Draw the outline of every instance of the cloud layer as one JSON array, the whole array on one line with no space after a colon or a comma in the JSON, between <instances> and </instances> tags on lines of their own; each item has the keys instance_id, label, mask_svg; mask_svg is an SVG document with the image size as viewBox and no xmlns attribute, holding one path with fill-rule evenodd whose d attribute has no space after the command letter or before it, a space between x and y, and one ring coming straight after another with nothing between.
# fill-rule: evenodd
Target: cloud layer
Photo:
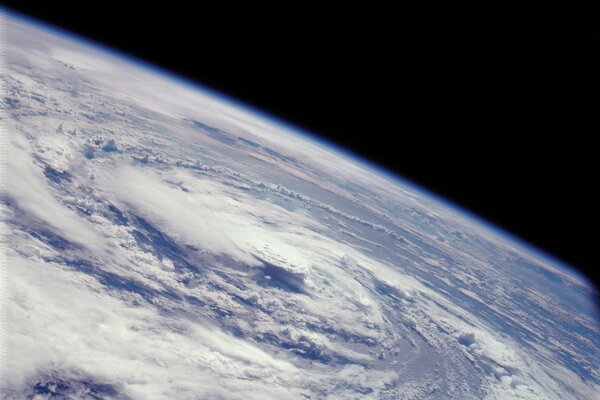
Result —
<instances>
[{"instance_id":1,"label":"cloud layer","mask_svg":"<svg viewBox=\"0 0 600 400\"><path fill-rule=\"evenodd\" d=\"M428 197L310 139L178 81L174 81L118 57L9 17L4 99L7 128L7 168L10 173L2 205L6 284L7 324L5 330L4 398L43 398L188 399L205 398L250 399L290 398L591 399L600 389L600 334L592 287L563 266L549 262Z\"/></svg>"}]
</instances>

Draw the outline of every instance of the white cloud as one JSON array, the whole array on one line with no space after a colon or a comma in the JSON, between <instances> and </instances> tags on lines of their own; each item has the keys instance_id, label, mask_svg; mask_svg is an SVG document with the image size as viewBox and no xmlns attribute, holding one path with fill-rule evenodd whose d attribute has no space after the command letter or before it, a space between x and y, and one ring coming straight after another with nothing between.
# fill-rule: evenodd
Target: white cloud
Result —
<instances>
[{"instance_id":1,"label":"white cloud","mask_svg":"<svg viewBox=\"0 0 600 400\"><path fill-rule=\"evenodd\" d=\"M19 207L44 223L54 228L72 242L80 244L95 252L106 252L107 248L103 239L88 222L78 216L77 213L67 208L56 199L57 194L53 193L42 173L41 169L34 161L32 151L28 142L22 135L14 131L14 128L8 128L13 131L10 135L7 144L7 168L10 172L6 190L10 197L16 201Z\"/></svg>"},{"instance_id":2,"label":"white cloud","mask_svg":"<svg viewBox=\"0 0 600 400\"><path fill-rule=\"evenodd\" d=\"M69 40L11 21L9 88L23 107L11 114L8 157L10 204L5 205L9 234L5 237L11 257L6 264L9 278L8 368L11 396L18 400L41 379L89 380L111 386L133 398L371 398L425 396L435 387L461 399L482 394L490 398L592 398L598 383L584 380L555 353L581 346L594 347L594 336L580 339L553 323L530 318L511 296L519 284L511 274L528 272L508 262L525 254L518 247L425 197L293 132L183 84ZM244 147L229 146L204 135L181 118L191 118L255 141L296 160L290 163ZM145 245L134 216L143 217L177 246L177 255L155 242ZM528 332L541 331L527 347L518 335L498 328L496 322L520 322ZM34 235L37 228L62 237L82 248L65 250ZM70 173L70 182L51 183L43 175L43 164ZM551 302L537 302L540 312L555 322L568 312ZM542 347L538 339L544 335L559 335L572 343ZM591 351L576 360L599 377ZM101 145L114 139L119 151L102 153ZM539 288L519 292L529 300L541 293ZM95 151L93 158L82 155L85 145ZM581 327L590 319L582 312L577 320ZM287 281L303 290L283 290ZM398 230L407 234L403 241L392 235ZM59 123L65 126L63 135L54 133ZM108 206L116 205L122 214L119 218ZM564 290L546 295L564 297ZM460 343L461 334L474 342ZM42 107L32 94L46 101ZM538 281L524 282L535 288Z\"/></svg>"}]
</instances>

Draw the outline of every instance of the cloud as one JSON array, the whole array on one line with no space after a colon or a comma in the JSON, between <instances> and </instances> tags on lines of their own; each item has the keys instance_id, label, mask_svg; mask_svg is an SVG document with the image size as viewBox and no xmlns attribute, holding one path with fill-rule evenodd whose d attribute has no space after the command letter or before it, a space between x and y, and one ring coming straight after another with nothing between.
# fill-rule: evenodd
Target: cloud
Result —
<instances>
[{"instance_id":1,"label":"cloud","mask_svg":"<svg viewBox=\"0 0 600 400\"><path fill-rule=\"evenodd\" d=\"M13 130L7 142L6 152L7 156L7 168L10 172L6 189L9 197L15 201L20 208L54 229L69 240L82 245L94 252L103 253L107 251L105 241L88 222L81 218L77 213L66 207L57 199L57 193L53 192L44 176L41 168L35 163L30 145L24 137Z\"/></svg>"},{"instance_id":2,"label":"cloud","mask_svg":"<svg viewBox=\"0 0 600 400\"><path fill-rule=\"evenodd\" d=\"M566 290L567 279L556 280L552 292L527 274L542 261L523 256L524 250L419 193L291 130L185 84L74 41L10 19L7 85L14 107L9 108L8 195L4 206L6 227L9 323L7 327L9 399L22 399L34 393L82 393L88 389L115 398L402 398L433 396L461 398L591 398L598 390L597 332L588 315L582 292ZM245 146L222 137L245 137L257 146ZM199 128L211 131L220 141L199 133ZM552 338L546 346L540 338Z\"/></svg>"}]
</instances>

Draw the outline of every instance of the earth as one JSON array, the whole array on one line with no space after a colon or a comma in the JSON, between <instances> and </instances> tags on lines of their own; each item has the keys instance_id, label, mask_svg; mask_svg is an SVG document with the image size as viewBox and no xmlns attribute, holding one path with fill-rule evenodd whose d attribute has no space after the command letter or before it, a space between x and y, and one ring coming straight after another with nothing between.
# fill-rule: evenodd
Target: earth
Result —
<instances>
[{"instance_id":1,"label":"earth","mask_svg":"<svg viewBox=\"0 0 600 400\"><path fill-rule=\"evenodd\" d=\"M595 288L575 270L455 206L314 136L157 68L20 16L7 14L3 17L2 116L4 187L2 198L2 392L5 399L472 399L598 399L600 395L600 329Z\"/></svg>"}]
</instances>

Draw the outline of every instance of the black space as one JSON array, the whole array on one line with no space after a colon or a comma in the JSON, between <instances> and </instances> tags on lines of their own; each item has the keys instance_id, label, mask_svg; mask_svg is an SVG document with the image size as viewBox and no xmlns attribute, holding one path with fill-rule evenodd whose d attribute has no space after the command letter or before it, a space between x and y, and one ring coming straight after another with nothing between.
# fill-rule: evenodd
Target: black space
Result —
<instances>
[{"instance_id":1,"label":"black space","mask_svg":"<svg viewBox=\"0 0 600 400\"><path fill-rule=\"evenodd\" d=\"M286 8L262 8L225 3L217 8L171 1L157 6L126 7L124 2L37 3L3 2L7 6L91 38L191 78L316 133L465 207L576 267L598 282L598 199L596 193L599 175L598 118L598 51L600 43L597 8L593 2L553 8L514 7L494 5L453 7L425 3L397 8L310 8L287 2Z\"/></svg>"}]
</instances>

